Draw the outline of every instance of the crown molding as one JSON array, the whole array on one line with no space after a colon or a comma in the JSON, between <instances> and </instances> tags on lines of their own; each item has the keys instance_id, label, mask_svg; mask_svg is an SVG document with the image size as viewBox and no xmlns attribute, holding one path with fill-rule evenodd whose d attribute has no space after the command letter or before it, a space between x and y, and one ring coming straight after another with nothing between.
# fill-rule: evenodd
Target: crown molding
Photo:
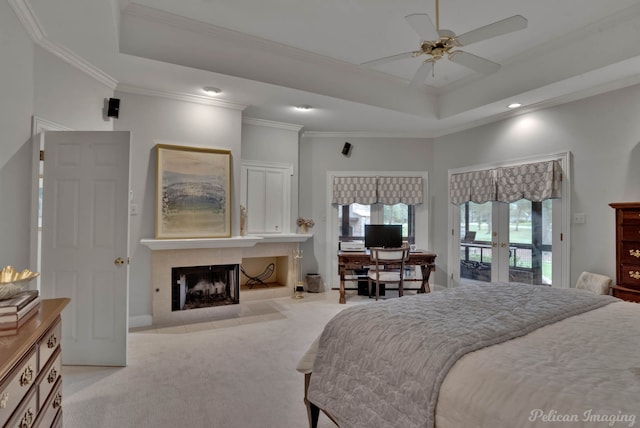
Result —
<instances>
[{"instance_id":1,"label":"crown molding","mask_svg":"<svg viewBox=\"0 0 640 428\"><path fill-rule=\"evenodd\" d=\"M342 132L328 132L308 131L304 131L302 135L303 137L316 138L406 138L427 139L432 138L425 133L405 133L401 132L395 133L388 133L384 132L380 133L364 131Z\"/></svg>"},{"instance_id":2,"label":"crown molding","mask_svg":"<svg viewBox=\"0 0 640 428\"><path fill-rule=\"evenodd\" d=\"M268 127L287 130L298 132L304 127L302 125L292 124L261 119L249 117L243 117L242 123L245 124Z\"/></svg>"},{"instance_id":3,"label":"crown molding","mask_svg":"<svg viewBox=\"0 0 640 428\"><path fill-rule=\"evenodd\" d=\"M116 90L116 91L134 94L159 97L171 99L175 100L225 108L242 111L248 107L243 104L222 99L170 91L158 90L134 85L124 84L118 84Z\"/></svg>"},{"instance_id":4,"label":"crown molding","mask_svg":"<svg viewBox=\"0 0 640 428\"><path fill-rule=\"evenodd\" d=\"M70 50L55 43L49 40L43 28L33 10L28 0L8 0L11 6L29 35L36 44L65 61L109 88L114 91L117 85L117 81Z\"/></svg>"}]
</instances>

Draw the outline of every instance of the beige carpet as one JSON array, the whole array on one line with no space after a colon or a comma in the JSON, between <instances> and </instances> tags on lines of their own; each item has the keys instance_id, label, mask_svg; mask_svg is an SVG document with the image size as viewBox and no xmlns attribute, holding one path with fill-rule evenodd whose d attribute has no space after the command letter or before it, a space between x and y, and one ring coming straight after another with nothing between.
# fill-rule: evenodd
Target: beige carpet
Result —
<instances>
[{"instance_id":1,"label":"beige carpet","mask_svg":"<svg viewBox=\"0 0 640 428\"><path fill-rule=\"evenodd\" d=\"M212 320L195 319L181 326L166 326L134 330L129 336L129 365L123 368L63 366L63 407L65 428L107 428L120 427L155 428L168 427L271 428L306 427L308 422L303 400L304 376L295 370L298 361L329 319L348 305L374 302L350 291L347 305L339 305L337 290L314 294L305 293L303 300L288 297L251 301L225 308ZM320 427L334 427L326 417L321 416Z\"/></svg>"}]
</instances>

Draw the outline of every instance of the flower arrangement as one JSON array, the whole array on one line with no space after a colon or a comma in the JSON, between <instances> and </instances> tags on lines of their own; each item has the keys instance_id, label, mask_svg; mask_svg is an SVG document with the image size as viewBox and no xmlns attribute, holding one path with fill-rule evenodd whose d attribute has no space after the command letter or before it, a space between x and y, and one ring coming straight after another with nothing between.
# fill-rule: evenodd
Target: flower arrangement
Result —
<instances>
[{"instance_id":1,"label":"flower arrangement","mask_svg":"<svg viewBox=\"0 0 640 428\"><path fill-rule=\"evenodd\" d=\"M312 219L305 219L301 217L300 216L297 220L297 225L302 233L307 233L309 228L313 227L315 223Z\"/></svg>"},{"instance_id":2,"label":"flower arrangement","mask_svg":"<svg viewBox=\"0 0 640 428\"><path fill-rule=\"evenodd\" d=\"M297 225L300 227L312 228L315 224L313 220L311 219L305 219L301 217L300 216L297 220Z\"/></svg>"}]
</instances>

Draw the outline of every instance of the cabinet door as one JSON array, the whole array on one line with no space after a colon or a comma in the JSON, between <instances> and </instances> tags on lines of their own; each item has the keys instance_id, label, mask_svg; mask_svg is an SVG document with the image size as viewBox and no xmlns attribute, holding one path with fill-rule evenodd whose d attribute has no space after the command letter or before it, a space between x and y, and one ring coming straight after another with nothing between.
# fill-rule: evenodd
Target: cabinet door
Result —
<instances>
[{"instance_id":1,"label":"cabinet door","mask_svg":"<svg viewBox=\"0 0 640 428\"><path fill-rule=\"evenodd\" d=\"M279 166L255 164L247 164L243 163L242 203L247 209L247 233L251 234L270 233L289 233L290 211L290 197L292 166Z\"/></svg>"}]
</instances>

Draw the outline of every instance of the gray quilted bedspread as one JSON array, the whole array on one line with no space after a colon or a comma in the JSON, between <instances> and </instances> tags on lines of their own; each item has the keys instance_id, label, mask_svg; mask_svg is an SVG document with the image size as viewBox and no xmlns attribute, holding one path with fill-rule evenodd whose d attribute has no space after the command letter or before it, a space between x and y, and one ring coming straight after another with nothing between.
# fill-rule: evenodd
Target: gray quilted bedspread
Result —
<instances>
[{"instance_id":1,"label":"gray quilted bedspread","mask_svg":"<svg viewBox=\"0 0 640 428\"><path fill-rule=\"evenodd\" d=\"M410 296L354 306L343 310L327 324L321 336L308 392L310 401L329 412L343 428L434 427L435 412L440 386L451 367L466 353L522 336L538 328L616 301L614 297L594 295L583 291L517 284L493 283L480 286L462 286L429 294Z\"/></svg>"}]
</instances>

